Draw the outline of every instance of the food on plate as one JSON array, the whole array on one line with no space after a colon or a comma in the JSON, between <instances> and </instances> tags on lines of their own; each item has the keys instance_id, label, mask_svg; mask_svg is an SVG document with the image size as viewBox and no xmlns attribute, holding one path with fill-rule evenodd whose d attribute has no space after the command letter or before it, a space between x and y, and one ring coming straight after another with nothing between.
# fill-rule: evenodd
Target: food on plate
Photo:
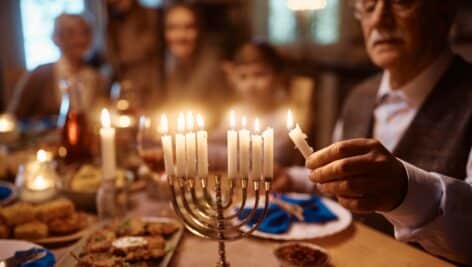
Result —
<instances>
[{"instance_id":1,"label":"food on plate","mask_svg":"<svg viewBox=\"0 0 472 267\"><path fill-rule=\"evenodd\" d=\"M28 203L20 202L13 205L3 208L0 212L0 216L7 225L13 226L33 221L35 218L35 210L33 205Z\"/></svg>"},{"instance_id":2,"label":"food on plate","mask_svg":"<svg viewBox=\"0 0 472 267\"><path fill-rule=\"evenodd\" d=\"M314 267L323 266L327 263L328 257L326 253L310 245L301 244L295 243L285 245L278 248L275 252L276 257L281 261L283 267L292 267L296 266L299 267Z\"/></svg>"},{"instance_id":3,"label":"food on plate","mask_svg":"<svg viewBox=\"0 0 472 267\"><path fill-rule=\"evenodd\" d=\"M70 189L74 191L81 192L85 192L96 191L100 187L102 179L101 178L102 174L100 169L92 165L83 165L72 178L70 182Z\"/></svg>"},{"instance_id":4,"label":"food on plate","mask_svg":"<svg viewBox=\"0 0 472 267\"><path fill-rule=\"evenodd\" d=\"M9 227L5 224L1 224L0 222L0 239L4 239L9 238L10 234L10 230Z\"/></svg>"},{"instance_id":5,"label":"food on plate","mask_svg":"<svg viewBox=\"0 0 472 267\"><path fill-rule=\"evenodd\" d=\"M154 266L167 254L167 243L177 231L182 228L178 224L174 224L165 222L150 222L140 219L133 218L120 222L114 222L107 225L93 233L90 236L86 241L81 253L73 256L78 262L77 266L99 266L103 267L126 266ZM150 229L154 229L151 234ZM164 236L163 232L167 233Z\"/></svg>"},{"instance_id":6,"label":"food on plate","mask_svg":"<svg viewBox=\"0 0 472 267\"><path fill-rule=\"evenodd\" d=\"M19 225L17 225L14 229L14 237L17 239L22 239L31 240L40 239L44 238L48 236L48 226L45 224L41 222L37 221L34 221Z\"/></svg>"},{"instance_id":7,"label":"food on plate","mask_svg":"<svg viewBox=\"0 0 472 267\"><path fill-rule=\"evenodd\" d=\"M41 204L36 207L36 217L40 220L44 222L49 222L55 219L68 217L72 216L75 212L75 208L73 203L69 199L62 198Z\"/></svg>"},{"instance_id":8,"label":"food on plate","mask_svg":"<svg viewBox=\"0 0 472 267\"><path fill-rule=\"evenodd\" d=\"M73 233L78 231L86 227L87 221L87 216L82 213L74 213L67 217L61 217L53 219L47 223L51 233L55 235L65 235Z\"/></svg>"}]
</instances>

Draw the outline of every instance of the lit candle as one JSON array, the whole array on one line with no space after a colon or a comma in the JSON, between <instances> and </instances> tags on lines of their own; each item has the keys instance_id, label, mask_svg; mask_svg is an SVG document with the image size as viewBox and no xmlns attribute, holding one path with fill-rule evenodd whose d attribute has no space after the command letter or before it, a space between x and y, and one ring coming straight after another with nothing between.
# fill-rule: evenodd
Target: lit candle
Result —
<instances>
[{"instance_id":1,"label":"lit candle","mask_svg":"<svg viewBox=\"0 0 472 267\"><path fill-rule=\"evenodd\" d=\"M164 113L161 117L161 134L162 132L161 140L163 149L165 170L168 177L169 176L173 176L175 175L175 171L173 161L173 153L172 138L168 133L168 121L167 117Z\"/></svg>"},{"instance_id":2,"label":"lit candle","mask_svg":"<svg viewBox=\"0 0 472 267\"><path fill-rule=\"evenodd\" d=\"M188 112L186 121L187 125L186 142L186 153L187 177L195 177L197 174L197 165L196 142L196 135L194 131L194 120L192 112Z\"/></svg>"},{"instance_id":3,"label":"lit candle","mask_svg":"<svg viewBox=\"0 0 472 267\"><path fill-rule=\"evenodd\" d=\"M183 177L185 176L186 168L186 151L185 146L186 138L184 134L183 134L185 130L185 120L184 116L181 112L178 117L178 122L177 124L178 132L175 136L176 148L176 176L179 177Z\"/></svg>"},{"instance_id":4,"label":"lit candle","mask_svg":"<svg viewBox=\"0 0 472 267\"><path fill-rule=\"evenodd\" d=\"M101 145L102 165L103 179L109 179L116 177L116 168L115 145L115 129L111 127L110 115L107 109L103 109L101 112L101 118L102 128L100 129Z\"/></svg>"},{"instance_id":5,"label":"lit candle","mask_svg":"<svg viewBox=\"0 0 472 267\"><path fill-rule=\"evenodd\" d=\"M292 141L300 152L301 152L305 159L307 159L313 152L314 151L312 147L310 147L306 140L307 139L307 135L303 132L298 124L297 123L294 129L293 127L294 123L293 116L292 112L289 109L287 116L287 127L289 131L289 136Z\"/></svg>"},{"instance_id":6,"label":"lit candle","mask_svg":"<svg viewBox=\"0 0 472 267\"><path fill-rule=\"evenodd\" d=\"M273 178L274 160L274 130L271 128L267 128L263 133L263 145L264 149L263 168L263 174L265 178Z\"/></svg>"},{"instance_id":7,"label":"lit candle","mask_svg":"<svg viewBox=\"0 0 472 267\"><path fill-rule=\"evenodd\" d=\"M197 116L197 122L199 129L197 133L197 149L198 155L197 159L198 165L197 164L198 170L198 176L201 177L207 177L208 175L208 150L207 131L204 130L204 121L201 115L199 113Z\"/></svg>"},{"instance_id":8,"label":"lit candle","mask_svg":"<svg viewBox=\"0 0 472 267\"><path fill-rule=\"evenodd\" d=\"M15 122L11 115L6 114L2 114L1 116L0 114L0 133L5 133L14 131L16 126L15 127Z\"/></svg>"},{"instance_id":9,"label":"lit candle","mask_svg":"<svg viewBox=\"0 0 472 267\"><path fill-rule=\"evenodd\" d=\"M260 130L260 124L258 119L256 119L255 122L254 129L255 133L252 136L252 178L255 179L260 179L260 178L262 174L261 170L262 170L261 166L262 162L262 136L259 134Z\"/></svg>"},{"instance_id":10,"label":"lit candle","mask_svg":"<svg viewBox=\"0 0 472 267\"><path fill-rule=\"evenodd\" d=\"M29 188L34 191L42 191L48 189L52 187L52 182L46 179L41 175L39 175L35 177L34 178L29 185Z\"/></svg>"},{"instance_id":11,"label":"lit candle","mask_svg":"<svg viewBox=\"0 0 472 267\"><path fill-rule=\"evenodd\" d=\"M239 131L239 172L242 177L247 177L249 176L250 154L250 134L249 130L246 129L247 122L246 117L242 117L241 124L242 128Z\"/></svg>"},{"instance_id":12,"label":"lit candle","mask_svg":"<svg viewBox=\"0 0 472 267\"><path fill-rule=\"evenodd\" d=\"M227 159L228 177L231 178L237 178L237 132L234 130L236 126L236 119L234 111L230 111L230 128L227 133Z\"/></svg>"}]
</instances>

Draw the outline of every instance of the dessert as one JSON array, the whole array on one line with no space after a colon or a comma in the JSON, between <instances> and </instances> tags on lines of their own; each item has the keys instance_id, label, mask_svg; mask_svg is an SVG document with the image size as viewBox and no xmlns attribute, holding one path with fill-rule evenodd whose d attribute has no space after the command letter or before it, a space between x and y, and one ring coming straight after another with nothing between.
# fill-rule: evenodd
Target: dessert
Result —
<instances>
[{"instance_id":1,"label":"dessert","mask_svg":"<svg viewBox=\"0 0 472 267\"><path fill-rule=\"evenodd\" d=\"M32 204L20 202L13 205L3 208L0 212L0 216L7 225L13 226L33 221L35 218L35 210Z\"/></svg>"},{"instance_id":2,"label":"dessert","mask_svg":"<svg viewBox=\"0 0 472 267\"><path fill-rule=\"evenodd\" d=\"M47 223L51 233L55 235L65 235L73 233L78 231L82 229L86 226L87 222L87 218L85 214L81 213L74 213L69 216L64 218L59 217L51 220Z\"/></svg>"}]
</instances>

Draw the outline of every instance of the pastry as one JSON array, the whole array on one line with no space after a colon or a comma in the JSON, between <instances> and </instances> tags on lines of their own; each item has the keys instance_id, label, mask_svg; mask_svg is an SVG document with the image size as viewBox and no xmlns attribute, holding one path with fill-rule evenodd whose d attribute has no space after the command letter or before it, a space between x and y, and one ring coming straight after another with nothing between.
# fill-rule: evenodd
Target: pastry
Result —
<instances>
[{"instance_id":1,"label":"pastry","mask_svg":"<svg viewBox=\"0 0 472 267\"><path fill-rule=\"evenodd\" d=\"M53 201L42 204L36 207L36 215L39 220L43 222L48 222L60 218L64 218L72 216L75 212L75 208L73 204L70 200L66 199L53 200Z\"/></svg>"},{"instance_id":2,"label":"pastry","mask_svg":"<svg viewBox=\"0 0 472 267\"><path fill-rule=\"evenodd\" d=\"M14 237L17 239L35 240L37 239L46 238L48 235L48 229L47 225L41 222L37 221L32 221L34 222L29 222L24 224L18 225L14 228Z\"/></svg>"},{"instance_id":3,"label":"pastry","mask_svg":"<svg viewBox=\"0 0 472 267\"><path fill-rule=\"evenodd\" d=\"M51 234L56 235L65 235L76 232L84 228L87 224L87 216L82 213L74 213L70 216L61 218L57 218L50 220L47 224L49 228Z\"/></svg>"},{"instance_id":4,"label":"pastry","mask_svg":"<svg viewBox=\"0 0 472 267\"><path fill-rule=\"evenodd\" d=\"M13 226L33 221L35 218L35 208L29 203L20 202L13 205L4 208L0 210L1 216L4 222L9 226Z\"/></svg>"},{"instance_id":5,"label":"pastry","mask_svg":"<svg viewBox=\"0 0 472 267\"><path fill-rule=\"evenodd\" d=\"M144 234L145 232L145 224L142 220L138 219L128 219L123 222L123 223L119 225L118 229L116 231L119 237L120 236L140 236Z\"/></svg>"},{"instance_id":6,"label":"pastry","mask_svg":"<svg viewBox=\"0 0 472 267\"><path fill-rule=\"evenodd\" d=\"M171 223L148 223L146 226L146 231L151 235L160 235L169 236L176 232L179 228L179 226Z\"/></svg>"}]
</instances>

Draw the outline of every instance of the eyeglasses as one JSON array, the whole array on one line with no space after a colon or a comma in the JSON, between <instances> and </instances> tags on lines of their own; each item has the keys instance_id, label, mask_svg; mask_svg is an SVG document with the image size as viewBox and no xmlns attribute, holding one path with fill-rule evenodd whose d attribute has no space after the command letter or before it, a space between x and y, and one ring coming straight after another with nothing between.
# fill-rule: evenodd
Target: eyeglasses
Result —
<instances>
[{"instance_id":1,"label":"eyeglasses","mask_svg":"<svg viewBox=\"0 0 472 267\"><path fill-rule=\"evenodd\" d=\"M384 4L390 7L393 13L399 15L405 15L409 13L417 6L418 0L352 0L351 3L354 9L354 14L357 19L362 19L371 17L377 8L380 1L384 1Z\"/></svg>"}]
</instances>

